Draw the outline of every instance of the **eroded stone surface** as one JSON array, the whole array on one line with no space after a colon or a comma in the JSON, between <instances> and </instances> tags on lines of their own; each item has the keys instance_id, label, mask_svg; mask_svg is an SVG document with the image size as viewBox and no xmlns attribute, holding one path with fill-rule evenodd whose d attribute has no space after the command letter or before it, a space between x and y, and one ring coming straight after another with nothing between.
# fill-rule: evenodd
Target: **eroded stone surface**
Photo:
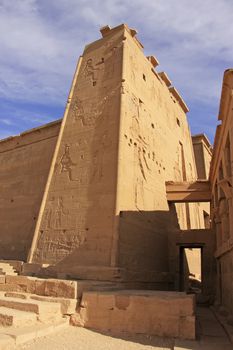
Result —
<instances>
[{"instance_id":1,"label":"eroded stone surface","mask_svg":"<svg viewBox=\"0 0 233 350\"><path fill-rule=\"evenodd\" d=\"M177 337L187 339L195 339L195 301L193 296L177 292L136 291L120 291L118 292L84 292L80 310L80 318L74 318L74 324L101 331L109 331L115 333L127 333L131 334L136 333L163 336Z\"/></svg>"}]
</instances>

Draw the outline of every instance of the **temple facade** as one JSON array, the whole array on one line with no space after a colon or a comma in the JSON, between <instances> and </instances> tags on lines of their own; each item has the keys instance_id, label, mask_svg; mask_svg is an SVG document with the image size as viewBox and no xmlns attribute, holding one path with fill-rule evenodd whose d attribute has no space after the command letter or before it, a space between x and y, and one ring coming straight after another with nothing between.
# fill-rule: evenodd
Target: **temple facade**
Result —
<instances>
[{"instance_id":1,"label":"temple facade","mask_svg":"<svg viewBox=\"0 0 233 350\"><path fill-rule=\"evenodd\" d=\"M187 116L188 108L166 73L157 71L158 61L154 56L145 56L142 45L136 36L137 32L123 24L112 29L108 26L101 28L102 38L86 46L77 64L63 119L0 141L0 260L23 260L27 273L66 278L118 282L131 287L167 290L199 290L199 294L211 303L217 300L233 311L232 282L232 259L231 255L233 231L231 182L232 136L231 113L233 74L231 69L225 72L219 119L223 122L218 128L213 151L208 138L203 134L191 136Z\"/></svg>"}]
</instances>

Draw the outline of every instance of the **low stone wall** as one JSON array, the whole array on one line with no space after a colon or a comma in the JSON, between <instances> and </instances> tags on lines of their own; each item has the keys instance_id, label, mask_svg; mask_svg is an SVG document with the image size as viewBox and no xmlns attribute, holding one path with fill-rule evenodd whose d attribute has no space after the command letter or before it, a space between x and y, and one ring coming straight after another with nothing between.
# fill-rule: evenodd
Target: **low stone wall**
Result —
<instances>
[{"instance_id":1,"label":"low stone wall","mask_svg":"<svg viewBox=\"0 0 233 350\"><path fill-rule=\"evenodd\" d=\"M185 339L195 339L195 296L179 292L148 291L122 290L123 291L89 292L84 291L80 309L80 325L92 329L100 331L116 333L126 333L131 334L136 333L161 336L182 338Z\"/></svg>"}]
</instances>

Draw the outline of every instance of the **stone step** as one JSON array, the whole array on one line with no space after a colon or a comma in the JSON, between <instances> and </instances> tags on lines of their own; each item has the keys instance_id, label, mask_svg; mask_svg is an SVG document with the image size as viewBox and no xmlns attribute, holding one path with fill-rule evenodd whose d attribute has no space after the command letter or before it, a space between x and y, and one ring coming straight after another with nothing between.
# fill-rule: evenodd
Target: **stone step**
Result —
<instances>
[{"instance_id":1,"label":"stone step","mask_svg":"<svg viewBox=\"0 0 233 350\"><path fill-rule=\"evenodd\" d=\"M52 303L45 301L32 300L26 299L22 299L10 297L4 297L4 295L0 295L0 307L5 307L27 312L31 312L37 314L39 320L44 321L51 319L57 319L62 316L61 315L61 305L58 303Z\"/></svg>"},{"instance_id":2,"label":"stone step","mask_svg":"<svg viewBox=\"0 0 233 350\"><path fill-rule=\"evenodd\" d=\"M0 307L0 327L3 327L16 326L16 327L29 324L35 323L37 320L37 316L35 313L27 312L9 308L4 307Z\"/></svg>"},{"instance_id":3,"label":"stone step","mask_svg":"<svg viewBox=\"0 0 233 350\"><path fill-rule=\"evenodd\" d=\"M51 303L58 303L60 306L60 311L62 315L70 315L76 312L78 305L79 307L80 301L76 299L61 298L55 297L42 296L34 295L30 295L30 299L35 300L41 301L45 302L44 301Z\"/></svg>"},{"instance_id":4,"label":"stone step","mask_svg":"<svg viewBox=\"0 0 233 350\"><path fill-rule=\"evenodd\" d=\"M22 294L24 293L11 292L8 292L4 293L5 298L6 297L10 297L22 299L26 299L28 298L28 294L26 293Z\"/></svg>"},{"instance_id":5,"label":"stone step","mask_svg":"<svg viewBox=\"0 0 233 350\"><path fill-rule=\"evenodd\" d=\"M17 273L21 273L22 269L22 267L24 263L23 261L11 260L0 260L0 264L7 264L13 267L14 269Z\"/></svg>"},{"instance_id":6,"label":"stone step","mask_svg":"<svg viewBox=\"0 0 233 350\"><path fill-rule=\"evenodd\" d=\"M74 299L64 298L54 297L44 296L40 296L35 294L23 293L11 292L7 292L3 295L7 298L11 297L10 298L24 299L29 299L46 302L57 303L61 306L60 310L62 315L70 315L76 312L78 305L79 307L80 300Z\"/></svg>"},{"instance_id":7,"label":"stone step","mask_svg":"<svg viewBox=\"0 0 233 350\"><path fill-rule=\"evenodd\" d=\"M0 262L0 275L6 275L17 276L18 274L15 270L13 266L8 263L4 263Z\"/></svg>"},{"instance_id":8,"label":"stone step","mask_svg":"<svg viewBox=\"0 0 233 350\"><path fill-rule=\"evenodd\" d=\"M6 292L12 292L27 293L48 296L63 298L76 299L78 294L77 291L77 286L78 282L74 281L67 280L49 279L44 279L19 275L17 276L13 276L5 275L5 282L0 283L0 290Z\"/></svg>"},{"instance_id":9,"label":"stone step","mask_svg":"<svg viewBox=\"0 0 233 350\"><path fill-rule=\"evenodd\" d=\"M17 275L17 274L14 269L6 268L8 269L2 268L0 268L0 271L5 274L12 274Z\"/></svg>"},{"instance_id":10,"label":"stone step","mask_svg":"<svg viewBox=\"0 0 233 350\"><path fill-rule=\"evenodd\" d=\"M6 328L0 327L0 350L7 350L14 349L17 345L26 343L26 342L34 340L40 337L46 336L52 333L57 332L69 327L69 319L61 319L61 320L45 324L41 324L39 321L32 326L22 327L10 327Z\"/></svg>"},{"instance_id":11,"label":"stone step","mask_svg":"<svg viewBox=\"0 0 233 350\"><path fill-rule=\"evenodd\" d=\"M0 263L0 268L6 270L11 270L15 271L15 269L13 268L14 267L8 264L4 264Z\"/></svg>"}]
</instances>

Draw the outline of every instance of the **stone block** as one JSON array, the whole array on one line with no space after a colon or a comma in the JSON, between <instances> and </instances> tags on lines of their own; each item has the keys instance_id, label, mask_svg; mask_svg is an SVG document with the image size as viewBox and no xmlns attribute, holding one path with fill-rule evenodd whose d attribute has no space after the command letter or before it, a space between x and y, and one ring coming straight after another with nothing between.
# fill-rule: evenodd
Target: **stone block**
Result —
<instances>
[{"instance_id":1,"label":"stone block","mask_svg":"<svg viewBox=\"0 0 233 350\"><path fill-rule=\"evenodd\" d=\"M3 350L10 350L14 347L15 343L14 339L10 336L5 334L0 334L0 349Z\"/></svg>"},{"instance_id":2,"label":"stone block","mask_svg":"<svg viewBox=\"0 0 233 350\"><path fill-rule=\"evenodd\" d=\"M17 310L4 307L0 307L0 325L1 327L14 326L22 326L23 323L23 325L35 323L37 320L36 314L31 312Z\"/></svg>"},{"instance_id":3,"label":"stone block","mask_svg":"<svg viewBox=\"0 0 233 350\"><path fill-rule=\"evenodd\" d=\"M27 295L19 293L13 292L7 292L3 295L6 297L10 297L22 299L27 299Z\"/></svg>"},{"instance_id":4,"label":"stone block","mask_svg":"<svg viewBox=\"0 0 233 350\"><path fill-rule=\"evenodd\" d=\"M48 297L36 295L31 295L30 298L34 300L43 301L54 303L58 303L60 306L61 314L64 315L70 315L75 313L77 308L79 305L79 300L75 299L71 299L55 297Z\"/></svg>"},{"instance_id":5,"label":"stone block","mask_svg":"<svg viewBox=\"0 0 233 350\"><path fill-rule=\"evenodd\" d=\"M0 275L0 284L5 284L5 276L4 275Z\"/></svg>"},{"instance_id":6,"label":"stone block","mask_svg":"<svg viewBox=\"0 0 233 350\"><path fill-rule=\"evenodd\" d=\"M12 284L4 283L6 284L0 284L0 291L9 292L26 292L26 290L25 286L16 285Z\"/></svg>"},{"instance_id":7,"label":"stone block","mask_svg":"<svg viewBox=\"0 0 233 350\"><path fill-rule=\"evenodd\" d=\"M37 274L41 269L41 264L25 263L24 263L22 267L22 271L21 273L22 275L31 276L29 275L33 276Z\"/></svg>"},{"instance_id":8,"label":"stone block","mask_svg":"<svg viewBox=\"0 0 233 350\"><path fill-rule=\"evenodd\" d=\"M189 349L196 350L202 350L203 348L198 341L192 340L184 340L176 339L175 341L174 350L185 350Z\"/></svg>"},{"instance_id":9,"label":"stone block","mask_svg":"<svg viewBox=\"0 0 233 350\"><path fill-rule=\"evenodd\" d=\"M70 325L78 327L84 327L84 321L81 317L79 313L74 313L76 314L72 314L70 318Z\"/></svg>"},{"instance_id":10,"label":"stone block","mask_svg":"<svg viewBox=\"0 0 233 350\"><path fill-rule=\"evenodd\" d=\"M195 339L195 307L193 295L186 295L185 293L173 292L139 291L129 291L95 292L84 292L80 309L80 319L77 320L78 325L84 324L85 327L103 331L107 331L133 334L137 333L142 334L190 339Z\"/></svg>"},{"instance_id":11,"label":"stone block","mask_svg":"<svg viewBox=\"0 0 233 350\"><path fill-rule=\"evenodd\" d=\"M0 260L0 265L1 263L6 264L8 264L12 266L16 272L20 274L21 273L24 262L23 261L15 260Z\"/></svg>"},{"instance_id":12,"label":"stone block","mask_svg":"<svg viewBox=\"0 0 233 350\"><path fill-rule=\"evenodd\" d=\"M182 339L195 339L196 335L196 320L194 316L183 316L185 317L180 317L179 322L179 333L178 337Z\"/></svg>"},{"instance_id":13,"label":"stone block","mask_svg":"<svg viewBox=\"0 0 233 350\"><path fill-rule=\"evenodd\" d=\"M17 286L17 291L20 291L34 294L36 289L36 287L35 278L24 276L14 276L6 275L6 284ZM10 291L9 289L8 291Z\"/></svg>"},{"instance_id":14,"label":"stone block","mask_svg":"<svg viewBox=\"0 0 233 350\"><path fill-rule=\"evenodd\" d=\"M74 300L77 296L77 284L75 281L59 280L52 279L50 280L45 280L45 290L44 295L47 296L57 297L70 298L74 298Z\"/></svg>"}]
</instances>

